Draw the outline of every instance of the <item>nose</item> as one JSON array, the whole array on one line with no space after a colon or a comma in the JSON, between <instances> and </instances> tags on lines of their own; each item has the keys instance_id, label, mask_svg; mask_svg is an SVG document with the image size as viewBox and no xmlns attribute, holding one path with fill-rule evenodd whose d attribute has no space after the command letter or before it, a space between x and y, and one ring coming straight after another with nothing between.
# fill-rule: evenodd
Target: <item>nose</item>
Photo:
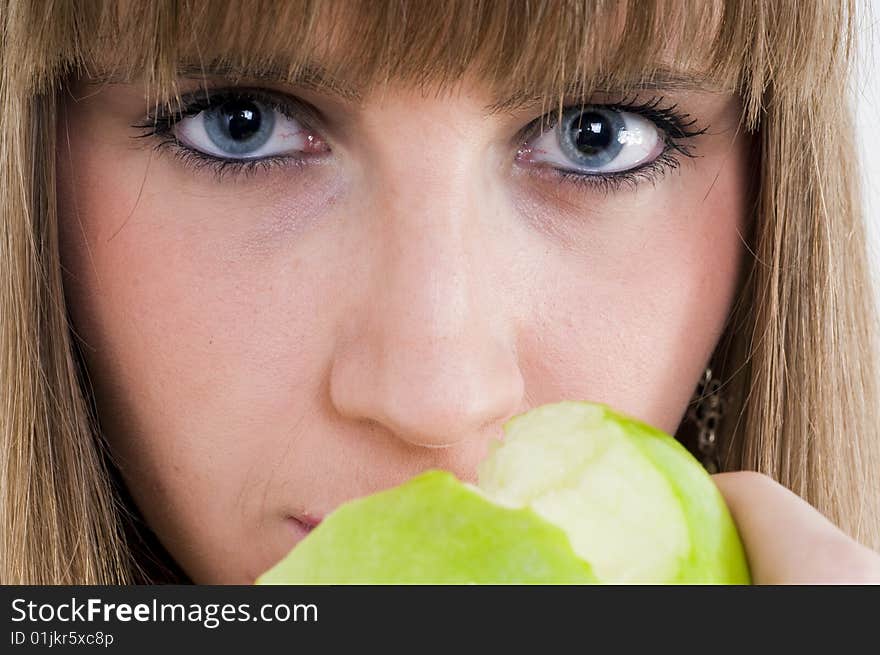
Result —
<instances>
[{"instance_id":1,"label":"nose","mask_svg":"<svg viewBox=\"0 0 880 655\"><path fill-rule=\"evenodd\" d=\"M503 262L503 253L493 252L486 222L492 211L486 189L463 161L443 167L424 159L424 151L409 156L397 153L395 168L383 171L363 219L374 234L360 251L363 278L355 283L361 300L340 330L331 370L330 391L335 410L349 418L376 422L398 438L415 445L431 448L449 447L470 440L499 435L501 424L521 407L524 385L518 364L513 320L505 316L496 281L500 277L492 262Z\"/></svg>"}]
</instances>

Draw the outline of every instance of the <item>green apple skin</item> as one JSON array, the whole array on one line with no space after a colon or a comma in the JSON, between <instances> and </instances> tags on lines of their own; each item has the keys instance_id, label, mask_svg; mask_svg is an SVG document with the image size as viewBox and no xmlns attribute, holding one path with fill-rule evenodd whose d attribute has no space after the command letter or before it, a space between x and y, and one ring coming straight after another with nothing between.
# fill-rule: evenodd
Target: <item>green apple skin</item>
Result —
<instances>
[{"instance_id":1,"label":"green apple skin","mask_svg":"<svg viewBox=\"0 0 880 655\"><path fill-rule=\"evenodd\" d=\"M593 583L597 581L588 564L576 556L563 530L543 520L529 508L511 509L494 504L483 497L476 488L462 483L447 471L431 470L416 476L400 486L343 504L327 517L280 562L257 579L256 584L416 584Z\"/></svg>"},{"instance_id":2,"label":"green apple skin","mask_svg":"<svg viewBox=\"0 0 880 655\"><path fill-rule=\"evenodd\" d=\"M479 487L491 500L509 506L529 506L547 520L565 530L577 555L589 562L596 576L604 583L668 584L673 583L749 584L750 577L744 550L724 500L705 468L675 438L643 422L627 417L603 404L574 401L567 401L539 406L504 423L505 441L491 443L489 455L479 465Z\"/></svg>"},{"instance_id":3,"label":"green apple skin","mask_svg":"<svg viewBox=\"0 0 880 655\"><path fill-rule=\"evenodd\" d=\"M599 584L750 584L750 574L741 541L720 492L699 462L672 436L599 403L566 401L535 408L504 423L505 440L494 442L479 469L479 488L459 481L450 473L432 469L397 487L346 503L333 512L281 561L257 579L257 584Z\"/></svg>"},{"instance_id":4,"label":"green apple skin","mask_svg":"<svg viewBox=\"0 0 880 655\"><path fill-rule=\"evenodd\" d=\"M691 549L680 562L681 567L678 576L668 582L690 584L716 584L747 585L752 583L746 555L741 539L722 495L704 468L678 440L646 423L623 416L606 407L608 415L626 427L635 444L665 475L681 501L690 535Z\"/></svg>"}]
</instances>

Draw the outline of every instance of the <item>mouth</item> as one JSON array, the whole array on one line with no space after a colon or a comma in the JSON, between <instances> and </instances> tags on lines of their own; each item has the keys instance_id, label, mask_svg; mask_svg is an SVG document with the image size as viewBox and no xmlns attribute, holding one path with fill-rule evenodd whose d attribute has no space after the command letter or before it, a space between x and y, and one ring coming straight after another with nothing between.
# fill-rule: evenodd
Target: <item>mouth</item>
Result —
<instances>
[{"instance_id":1,"label":"mouth","mask_svg":"<svg viewBox=\"0 0 880 655\"><path fill-rule=\"evenodd\" d=\"M322 518L320 517L314 517L306 515L296 516L291 515L286 519L291 528L302 535L308 534L310 532L321 522Z\"/></svg>"}]
</instances>

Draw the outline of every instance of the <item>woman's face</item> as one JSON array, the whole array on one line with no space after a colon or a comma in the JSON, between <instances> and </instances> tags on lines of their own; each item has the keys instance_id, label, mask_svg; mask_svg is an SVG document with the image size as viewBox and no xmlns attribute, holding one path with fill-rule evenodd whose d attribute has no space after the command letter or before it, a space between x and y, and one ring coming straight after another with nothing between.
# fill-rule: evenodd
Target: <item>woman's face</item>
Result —
<instances>
[{"instance_id":1,"label":"woman's face","mask_svg":"<svg viewBox=\"0 0 880 655\"><path fill-rule=\"evenodd\" d=\"M737 97L717 92L652 90L639 96L640 109L580 109L542 134L521 131L541 115L540 106L493 114L484 109L497 100L467 77L456 89L434 96L396 85L353 99L277 83L258 82L262 95L229 96L211 112L193 113L172 127L183 147L230 159L251 158L249 170L236 172L230 163L205 162L156 135L139 138L146 105L142 84L74 85L58 127L61 243L67 297L74 329L81 338L104 429L134 499L161 541L196 583L250 583L308 532L305 526L349 499L397 484L428 468L446 468L468 482L507 418L536 406L569 398L600 401L673 433L723 329L736 289L746 216L747 142L737 129L740 107ZM688 138L674 128L675 112L694 118L707 133ZM655 161L625 178L575 178L575 174L617 175ZM198 80L181 80L182 93L199 91ZM674 148L662 154L667 139L697 156L690 158ZM293 97L313 108L303 113Z\"/></svg>"}]
</instances>

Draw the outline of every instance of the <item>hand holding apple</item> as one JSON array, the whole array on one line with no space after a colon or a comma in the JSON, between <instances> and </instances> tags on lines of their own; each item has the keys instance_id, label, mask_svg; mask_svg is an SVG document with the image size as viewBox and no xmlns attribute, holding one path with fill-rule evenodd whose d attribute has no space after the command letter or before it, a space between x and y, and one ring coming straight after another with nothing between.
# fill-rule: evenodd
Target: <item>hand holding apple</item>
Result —
<instances>
[{"instance_id":1,"label":"hand holding apple","mask_svg":"<svg viewBox=\"0 0 880 655\"><path fill-rule=\"evenodd\" d=\"M844 533L804 500L767 476L748 471L715 474L712 478L724 496L738 527L747 551L754 584L880 584L880 554L858 543Z\"/></svg>"}]
</instances>

